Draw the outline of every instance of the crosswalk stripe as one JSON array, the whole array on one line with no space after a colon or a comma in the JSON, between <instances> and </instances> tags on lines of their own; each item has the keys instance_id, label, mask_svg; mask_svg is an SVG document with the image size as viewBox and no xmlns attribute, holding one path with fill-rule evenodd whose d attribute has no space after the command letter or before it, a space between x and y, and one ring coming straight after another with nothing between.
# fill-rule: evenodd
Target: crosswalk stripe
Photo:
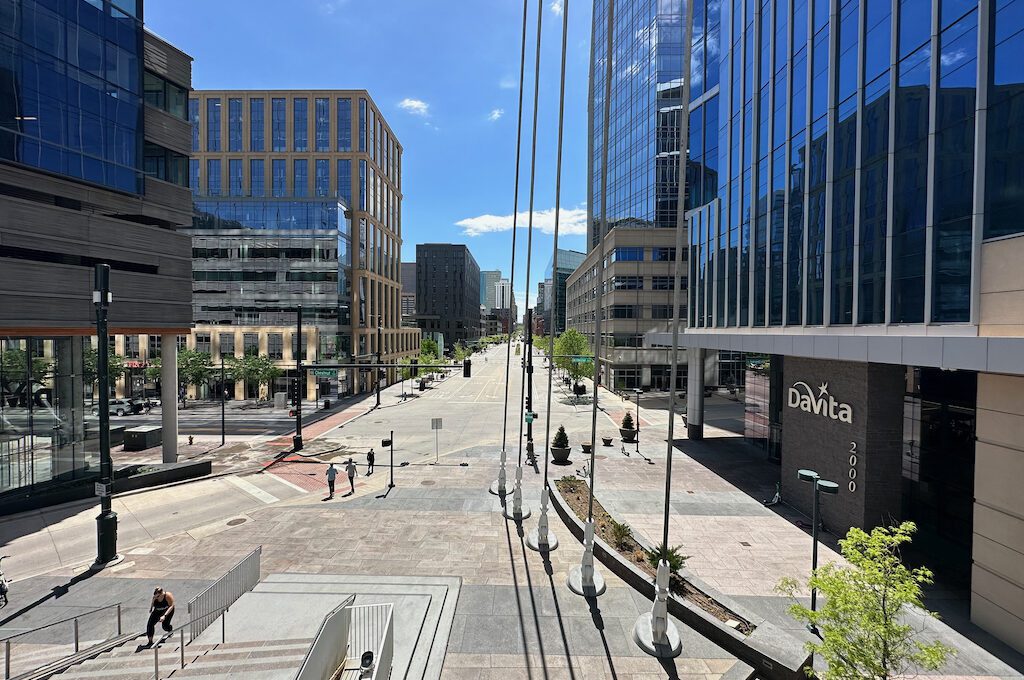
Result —
<instances>
[{"instance_id":1,"label":"crosswalk stripe","mask_svg":"<svg viewBox=\"0 0 1024 680\"><path fill-rule=\"evenodd\" d=\"M225 480L265 504L271 504L279 501L280 499L246 480L236 476L230 476L225 478Z\"/></svg>"}]
</instances>

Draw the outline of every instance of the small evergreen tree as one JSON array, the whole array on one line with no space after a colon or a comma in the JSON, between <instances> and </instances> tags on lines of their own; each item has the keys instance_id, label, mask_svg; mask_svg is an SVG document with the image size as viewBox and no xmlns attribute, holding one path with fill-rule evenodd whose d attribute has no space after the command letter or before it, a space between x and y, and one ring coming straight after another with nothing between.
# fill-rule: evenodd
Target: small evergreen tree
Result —
<instances>
[{"instance_id":1,"label":"small evergreen tree","mask_svg":"<svg viewBox=\"0 0 1024 680\"><path fill-rule=\"evenodd\" d=\"M569 444L568 438L564 426L560 426L552 442L552 446L556 448L567 448Z\"/></svg>"},{"instance_id":2,"label":"small evergreen tree","mask_svg":"<svg viewBox=\"0 0 1024 680\"><path fill-rule=\"evenodd\" d=\"M635 426L633 418L630 412L627 411L624 416L621 422L621 428L624 429L631 430L635 429Z\"/></svg>"}]
</instances>

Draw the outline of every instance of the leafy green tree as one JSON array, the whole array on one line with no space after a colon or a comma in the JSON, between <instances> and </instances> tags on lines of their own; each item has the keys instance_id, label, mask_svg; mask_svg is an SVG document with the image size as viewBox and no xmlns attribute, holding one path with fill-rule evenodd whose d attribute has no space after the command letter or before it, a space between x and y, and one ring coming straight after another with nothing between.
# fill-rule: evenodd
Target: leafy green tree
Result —
<instances>
[{"instance_id":1,"label":"leafy green tree","mask_svg":"<svg viewBox=\"0 0 1024 680\"><path fill-rule=\"evenodd\" d=\"M430 338L422 338L420 342L420 347L421 355L426 354L436 357L440 355L439 349L436 341Z\"/></svg>"},{"instance_id":2,"label":"leafy green tree","mask_svg":"<svg viewBox=\"0 0 1024 680\"><path fill-rule=\"evenodd\" d=\"M842 555L850 566L831 563L817 569L808 582L807 588L816 588L825 602L817 612L797 602L790 607L792 617L809 624L818 631L820 641L808 643L808 651L821 655L829 667L820 674L808 669L810 675L828 680L886 680L903 676L914 669L933 670L940 668L955 651L939 641L925 642L919 639L919 633L905 618L908 608L917 608L936 618L936 614L923 609L920 587L933 583L932 572L923 567L908 569L902 562L900 546L911 541L917 527L910 521L894 527L876 527L869 533L854 527L840 543ZM783 579L777 589L795 598L799 584L793 579Z\"/></svg>"},{"instance_id":3,"label":"leafy green tree","mask_svg":"<svg viewBox=\"0 0 1024 680\"><path fill-rule=\"evenodd\" d=\"M156 357L148 360L148 365L145 369L145 376L148 381L154 382L160 379L161 367L162 366L160 357Z\"/></svg>"},{"instance_id":4,"label":"leafy green tree","mask_svg":"<svg viewBox=\"0 0 1024 680\"><path fill-rule=\"evenodd\" d=\"M19 381L24 380L26 368L27 356L25 351L20 349L8 349L3 351L0 366L5 380ZM33 357L32 364L32 380L40 384L52 371L52 360L42 357Z\"/></svg>"},{"instance_id":5,"label":"leafy green tree","mask_svg":"<svg viewBox=\"0 0 1024 680\"><path fill-rule=\"evenodd\" d=\"M460 363L469 356L469 351L467 351L466 345L460 341L455 346L453 352L453 357L456 362Z\"/></svg>"},{"instance_id":6,"label":"leafy green tree","mask_svg":"<svg viewBox=\"0 0 1024 680\"><path fill-rule=\"evenodd\" d=\"M555 344L555 354L559 355L556 360L556 366L566 371L575 382L584 377L592 377L594 373L594 361L581 362L575 361L567 355L592 357L587 339L577 329L569 329L557 337Z\"/></svg>"},{"instance_id":7,"label":"leafy green tree","mask_svg":"<svg viewBox=\"0 0 1024 680\"><path fill-rule=\"evenodd\" d=\"M211 359L210 354L187 348L183 348L178 351L178 369L179 381L183 384L199 387L208 383L212 373Z\"/></svg>"}]
</instances>

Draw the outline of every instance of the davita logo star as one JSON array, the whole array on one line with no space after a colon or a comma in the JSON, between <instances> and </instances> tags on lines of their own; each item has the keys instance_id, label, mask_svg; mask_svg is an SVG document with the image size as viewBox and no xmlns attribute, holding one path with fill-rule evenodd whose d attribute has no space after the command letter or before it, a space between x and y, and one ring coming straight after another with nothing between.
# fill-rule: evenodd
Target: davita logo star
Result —
<instances>
[{"instance_id":1,"label":"davita logo star","mask_svg":"<svg viewBox=\"0 0 1024 680\"><path fill-rule=\"evenodd\" d=\"M845 423L852 423L852 407L847 403L838 402L833 396L828 393L828 382L823 383L819 386L817 396L814 391L806 382L797 381L788 390L788 406Z\"/></svg>"}]
</instances>

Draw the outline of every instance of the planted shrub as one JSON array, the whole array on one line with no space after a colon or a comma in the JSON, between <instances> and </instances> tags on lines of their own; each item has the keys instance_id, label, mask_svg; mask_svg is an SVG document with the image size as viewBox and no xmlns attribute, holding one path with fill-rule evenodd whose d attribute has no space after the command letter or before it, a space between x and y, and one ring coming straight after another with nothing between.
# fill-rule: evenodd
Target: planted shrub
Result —
<instances>
[{"instance_id":1,"label":"planted shrub","mask_svg":"<svg viewBox=\"0 0 1024 680\"><path fill-rule=\"evenodd\" d=\"M611 518L610 523L610 533L614 546L619 549L624 549L628 547L629 540L632 536L632 529L628 524L619 522Z\"/></svg>"},{"instance_id":2,"label":"planted shrub","mask_svg":"<svg viewBox=\"0 0 1024 680\"><path fill-rule=\"evenodd\" d=\"M564 426L560 426L552 442L552 446L558 448L567 448L569 445L567 434L565 431Z\"/></svg>"},{"instance_id":3,"label":"planted shrub","mask_svg":"<svg viewBox=\"0 0 1024 680\"><path fill-rule=\"evenodd\" d=\"M672 572L676 572L683 567L688 557L681 554L682 545L672 547L668 547L663 543L658 546L654 549L647 552L647 557L649 564L656 569L663 557L668 564Z\"/></svg>"},{"instance_id":4,"label":"planted shrub","mask_svg":"<svg viewBox=\"0 0 1024 680\"><path fill-rule=\"evenodd\" d=\"M631 413L627 411L624 416L622 420L621 425L622 429L626 429L630 430L635 429L633 417L632 417Z\"/></svg>"}]
</instances>

